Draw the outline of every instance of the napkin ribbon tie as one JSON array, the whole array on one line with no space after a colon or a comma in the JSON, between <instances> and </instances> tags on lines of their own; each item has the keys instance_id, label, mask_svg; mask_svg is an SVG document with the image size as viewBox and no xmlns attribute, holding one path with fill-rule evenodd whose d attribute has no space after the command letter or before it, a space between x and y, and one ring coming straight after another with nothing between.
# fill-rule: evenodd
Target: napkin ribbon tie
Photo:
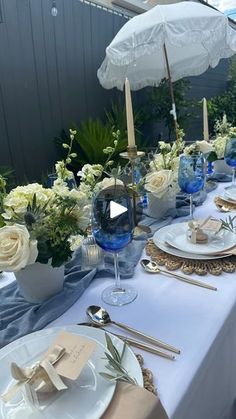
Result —
<instances>
[{"instance_id":1,"label":"napkin ribbon tie","mask_svg":"<svg viewBox=\"0 0 236 419\"><path fill-rule=\"evenodd\" d=\"M18 381L18 382L11 387L6 393L1 396L1 399L6 402L13 398L23 385L32 383L30 382L38 378L42 377L42 374L45 370L47 377L48 381L59 391L67 389L67 387L62 380L53 365L57 362L63 357L66 352L65 348L59 345L55 345L53 349L42 361L38 362L31 367L27 367L23 368L18 366L14 361L11 365L11 371L12 377ZM44 381L45 379L45 373L44 375Z\"/></svg>"}]
</instances>

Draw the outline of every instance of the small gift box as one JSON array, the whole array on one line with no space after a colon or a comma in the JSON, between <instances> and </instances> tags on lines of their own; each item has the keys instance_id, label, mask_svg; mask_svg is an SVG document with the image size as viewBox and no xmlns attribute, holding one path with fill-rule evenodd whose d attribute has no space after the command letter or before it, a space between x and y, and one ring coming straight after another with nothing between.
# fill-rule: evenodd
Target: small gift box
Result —
<instances>
[{"instance_id":1,"label":"small gift box","mask_svg":"<svg viewBox=\"0 0 236 419\"><path fill-rule=\"evenodd\" d=\"M96 343L81 336L65 332L61 332L41 359L29 367L19 367L14 361L11 365L11 375L17 382L0 398L6 403L13 399L19 391L23 392L24 398L32 407L43 410L57 398L63 391L68 390L73 386L73 382L77 380L83 368L96 347Z\"/></svg>"},{"instance_id":2,"label":"small gift box","mask_svg":"<svg viewBox=\"0 0 236 419\"><path fill-rule=\"evenodd\" d=\"M190 242L196 244L205 244L212 240L215 236L220 230L222 225L222 222L211 217L208 217L208 218L202 221L198 220L191 220L188 224L187 237Z\"/></svg>"}]
</instances>

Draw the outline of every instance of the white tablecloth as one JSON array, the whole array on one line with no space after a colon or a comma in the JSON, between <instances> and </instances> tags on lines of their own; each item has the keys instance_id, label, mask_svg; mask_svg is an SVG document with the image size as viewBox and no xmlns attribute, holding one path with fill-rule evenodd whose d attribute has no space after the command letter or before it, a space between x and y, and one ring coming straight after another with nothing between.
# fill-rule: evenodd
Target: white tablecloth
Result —
<instances>
[{"instance_id":1,"label":"white tablecloth","mask_svg":"<svg viewBox=\"0 0 236 419\"><path fill-rule=\"evenodd\" d=\"M111 278L95 280L76 303L66 313L47 327L71 324L86 321L86 309L90 304L101 305L106 308L114 319L128 324L160 339L172 344L181 349L181 354L176 361L172 362L143 351L145 366L153 371L158 392L161 400L168 414L171 419L231 419L236 418L236 408L233 415L233 405L236 394L236 274L223 274L218 277L208 275L200 279L217 286L219 291L215 292L180 282L162 275L148 275L138 265L133 279L126 281L138 289L138 298L129 305L117 308L104 304L101 299L101 293L105 286L113 282ZM225 185L221 184L217 190L209 194L206 202L194 212L194 216L199 217L205 217L210 214L222 218L228 216L217 211L213 203L213 198ZM9 282L10 277L6 277L2 284ZM175 222L182 221L178 218Z\"/></svg>"}]
</instances>

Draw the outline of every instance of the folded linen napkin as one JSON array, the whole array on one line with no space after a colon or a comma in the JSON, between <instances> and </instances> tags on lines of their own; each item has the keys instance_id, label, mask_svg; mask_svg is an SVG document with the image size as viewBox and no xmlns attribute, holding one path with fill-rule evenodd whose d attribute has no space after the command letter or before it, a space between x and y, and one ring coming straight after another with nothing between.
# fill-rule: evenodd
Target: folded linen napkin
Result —
<instances>
[{"instance_id":1,"label":"folded linen napkin","mask_svg":"<svg viewBox=\"0 0 236 419\"><path fill-rule=\"evenodd\" d=\"M108 408L102 417L102 419L117 419L129 417L127 418L131 419L169 419L158 397L143 388L126 383L122 382L118 382L115 394Z\"/></svg>"}]
</instances>

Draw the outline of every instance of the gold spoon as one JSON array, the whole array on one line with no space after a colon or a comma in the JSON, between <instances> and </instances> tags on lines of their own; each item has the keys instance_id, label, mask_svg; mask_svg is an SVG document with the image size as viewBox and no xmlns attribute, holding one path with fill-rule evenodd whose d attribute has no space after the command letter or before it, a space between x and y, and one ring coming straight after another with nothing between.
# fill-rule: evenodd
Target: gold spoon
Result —
<instances>
[{"instance_id":1,"label":"gold spoon","mask_svg":"<svg viewBox=\"0 0 236 419\"><path fill-rule=\"evenodd\" d=\"M152 337L145 334L133 328L122 323L111 320L111 319L108 312L103 308L99 306L92 305L87 308L86 312L89 317L95 324L100 324L98 325L104 326L107 324L113 324L134 334L160 347L179 354L180 350L170 345Z\"/></svg>"},{"instance_id":2,"label":"gold spoon","mask_svg":"<svg viewBox=\"0 0 236 419\"><path fill-rule=\"evenodd\" d=\"M201 281L196 280L188 278L185 276L173 273L163 269L159 268L159 267L156 262L148 260L149 259L142 259L140 262L143 268L149 273L155 274L162 273L173 277L187 283L201 287L205 288L210 290L217 291L217 288L210 285Z\"/></svg>"}]
</instances>

